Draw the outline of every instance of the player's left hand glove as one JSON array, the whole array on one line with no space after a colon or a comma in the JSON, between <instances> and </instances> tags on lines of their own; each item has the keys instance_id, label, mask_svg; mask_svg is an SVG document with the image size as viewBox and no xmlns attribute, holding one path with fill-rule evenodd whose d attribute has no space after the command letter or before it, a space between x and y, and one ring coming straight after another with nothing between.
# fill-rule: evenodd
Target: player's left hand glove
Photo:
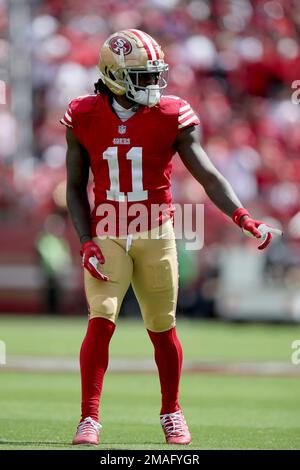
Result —
<instances>
[{"instance_id":1,"label":"player's left hand glove","mask_svg":"<svg viewBox=\"0 0 300 470\"><path fill-rule=\"evenodd\" d=\"M262 238L262 243L258 247L259 250L262 250L268 247L271 242L274 235L278 235L282 236L283 234L281 230L272 227L268 225L261 221L252 218L246 209L242 208L237 208L234 212L232 216L233 221L240 227L247 236L252 236L256 238Z\"/></svg>"}]
</instances>

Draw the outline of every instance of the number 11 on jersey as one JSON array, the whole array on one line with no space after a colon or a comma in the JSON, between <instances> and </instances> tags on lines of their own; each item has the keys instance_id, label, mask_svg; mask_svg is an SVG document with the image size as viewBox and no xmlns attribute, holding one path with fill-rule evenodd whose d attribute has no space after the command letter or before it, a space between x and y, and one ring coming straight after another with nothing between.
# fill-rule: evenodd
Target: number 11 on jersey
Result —
<instances>
[{"instance_id":1,"label":"number 11 on jersey","mask_svg":"<svg viewBox=\"0 0 300 470\"><path fill-rule=\"evenodd\" d=\"M132 191L127 193L127 198L129 202L147 200L148 198L148 191L143 189L142 155L142 147L133 147L126 153L126 159L131 161L132 187ZM121 202L125 202L125 193L120 190L119 164L118 163L118 147L108 147L103 154L103 158L108 161L110 184L110 188L107 192L107 199Z\"/></svg>"}]
</instances>

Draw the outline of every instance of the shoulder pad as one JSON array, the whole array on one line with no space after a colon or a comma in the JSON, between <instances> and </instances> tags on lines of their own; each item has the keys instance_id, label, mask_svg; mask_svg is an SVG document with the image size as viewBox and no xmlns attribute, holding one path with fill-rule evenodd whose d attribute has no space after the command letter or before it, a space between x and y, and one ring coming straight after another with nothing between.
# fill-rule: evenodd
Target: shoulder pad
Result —
<instances>
[{"instance_id":1,"label":"shoulder pad","mask_svg":"<svg viewBox=\"0 0 300 470\"><path fill-rule=\"evenodd\" d=\"M99 95L94 94L90 94L88 95L80 96L72 100L69 104L69 109L71 110L72 114L83 114L92 111L96 104L99 97Z\"/></svg>"},{"instance_id":2,"label":"shoulder pad","mask_svg":"<svg viewBox=\"0 0 300 470\"><path fill-rule=\"evenodd\" d=\"M169 114L178 114L179 107L183 100L180 98L176 96L170 95L163 95L160 100L159 105L160 110L164 113Z\"/></svg>"}]
</instances>

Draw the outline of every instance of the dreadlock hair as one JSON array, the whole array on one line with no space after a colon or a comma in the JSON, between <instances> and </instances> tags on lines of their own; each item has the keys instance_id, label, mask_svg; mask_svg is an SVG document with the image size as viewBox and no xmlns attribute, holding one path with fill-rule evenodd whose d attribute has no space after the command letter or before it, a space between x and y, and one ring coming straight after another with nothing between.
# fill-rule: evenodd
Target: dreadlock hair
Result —
<instances>
[{"instance_id":1,"label":"dreadlock hair","mask_svg":"<svg viewBox=\"0 0 300 470\"><path fill-rule=\"evenodd\" d=\"M109 96L112 96L112 92L110 90L102 80L100 77L96 83L94 83L94 93L97 94L105 94Z\"/></svg>"}]
</instances>

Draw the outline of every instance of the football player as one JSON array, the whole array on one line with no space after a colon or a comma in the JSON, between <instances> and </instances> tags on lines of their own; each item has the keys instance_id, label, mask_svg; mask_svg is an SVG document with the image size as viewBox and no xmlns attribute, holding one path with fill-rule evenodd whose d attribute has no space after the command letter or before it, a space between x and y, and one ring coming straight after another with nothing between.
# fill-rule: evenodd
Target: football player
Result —
<instances>
[{"instance_id":1,"label":"football player","mask_svg":"<svg viewBox=\"0 0 300 470\"><path fill-rule=\"evenodd\" d=\"M93 94L73 99L60 123L66 125L67 153L67 202L71 218L80 240L85 290L89 312L88 328L80 350L80 361L82 392L81 418L72 444L98 444L101 427L98 412L104 376L108 365L110 343L125 293L132 283L146 328L153 346L161 387L162 403L160 413L160 422L168 444L190 444L191 436L179 403L179 387L182 364L182 349L176 333L175 319L178 285L178 269L173 225L170 180L173 156L177 152L188 170L203 187L212 201L240 227L255 237L264 239L259 249L266 248L272 239L271 227L263 233L258 229L262 222L253 219L238 199L229 183L213 165L199 143L198 118L190 104L176 96L161 96L167 85L168 66L164 60L164 54L159 44L147 33L134 29L127 29L111 35L102 46L99 60L100 77ZM93 175L95 203L92 212L88 201L87 188L90 169ZM139 218L141 230L137 230L135 219L138 212L143 215ZM152 207L163 206L162 211L153 216Z\"/></svg>"}]
</instances>

